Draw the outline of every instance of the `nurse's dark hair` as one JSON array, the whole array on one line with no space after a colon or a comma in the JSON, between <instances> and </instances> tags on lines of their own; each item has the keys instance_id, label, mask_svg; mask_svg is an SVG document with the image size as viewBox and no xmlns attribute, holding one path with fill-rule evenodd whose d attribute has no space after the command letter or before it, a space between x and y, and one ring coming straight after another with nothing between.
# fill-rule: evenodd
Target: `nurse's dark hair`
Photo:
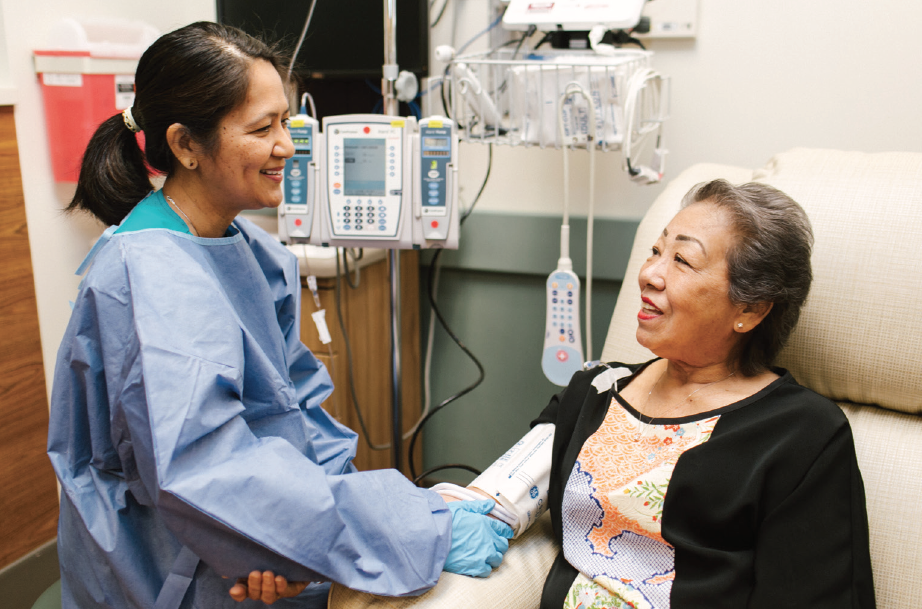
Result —
<instances>
[{"instance_id":1,"label":"nurse's dark hair","mask_svg":"<svg viewBox=\"0 0 922 609\"><path fill-rule=\"evenodd\" d=\"M735 304L773 303L771 310L757 327L748 332L735 353L739 372L747 377L756 374L772 365L797 323L801 309L807 298L812 281L811 256L814 240L810 220L800 205L780 190L764 184L750 183L734 186L723 179L696 185L683 199L681 207L703 202L715 204L729 213L735 229L735 238L727 254L729 278L729 299Z\"/></svg>"},{"instance_id":2,"label":"nurse's dark hair","mask_svg":"<svg viewBox=\"0 0 922 609\"><path fill-rule=\"evenodd\" d=\"M162 174L169 174L177 161L166 140L167 127L175 123L183 125L189 136L209 154L215 151L219 137L218 124L225 116L244 101L249 83L247 71L255 60L264 60L273 65L285 82L284 61L276 50L236 28L209 22L197 22L161 36L144 53L139 61L135 77L136 96L132 110L133 119L143 131L145 150L140 149L135 134L126 127L121 113L102 122L92 137L83 156L76 192L67 210L87 210L108 225L118 224L153 188L149 178L149 167Z\"/></svg>"}]
</instances>

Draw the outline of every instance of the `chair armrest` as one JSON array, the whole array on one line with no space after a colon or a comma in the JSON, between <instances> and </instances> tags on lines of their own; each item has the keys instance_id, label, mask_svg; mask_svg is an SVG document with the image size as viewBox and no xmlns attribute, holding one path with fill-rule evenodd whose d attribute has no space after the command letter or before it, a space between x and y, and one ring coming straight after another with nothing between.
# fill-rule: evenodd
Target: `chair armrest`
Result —
<instances>
[{"instance_id":1,"label":"chair armrest","mask_svg":"<svg viewBox=\"0 0 922 609\"><path fill-rule=\"evenodd\" d=\"M416 597L385 597L354 591L336 584L331 587L328 605L329 609L466 609L472 607L503 607L507 609L535 609L539 606L542 589L548 572L558 553L558 547L553 538L549 514L545 513L538 521L519 538L510 541L510 546L501 565L487 578L476 578L443 572L437 585L426 593Z\"/></svg>"}]
</instances>

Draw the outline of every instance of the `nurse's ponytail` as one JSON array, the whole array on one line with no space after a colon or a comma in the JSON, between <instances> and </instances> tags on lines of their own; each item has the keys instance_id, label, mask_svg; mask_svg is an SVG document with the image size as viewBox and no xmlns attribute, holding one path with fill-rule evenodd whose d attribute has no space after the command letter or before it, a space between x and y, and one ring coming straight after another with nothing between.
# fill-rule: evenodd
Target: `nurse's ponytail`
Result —
<instances>
[{"instance_id":1,"label":"nurse's ponytail","mask_svg":"<svg viewBox=\"0 0 922 609\"><path fill-rule=\"evenodd\" d=\"M152 188L144 158L135 135L126 125L121 114L108 118L99 126L89 142L83 157L76 192L67 210L86 209L107 225L118 224Z\"/></svg>"},{"instance_id":2,"label":"nurse's ponytail","mask_svg":"<svg viewBox=\"0 0 922 609\"><path fill-rule=\"evenodd\" d=\"M181 124L188 135L209 155L216 150L219 138L219 122L245 99L249 84L248 71L254 60L267 60L286 81L281 54L264 43L233 27L207 22L198 22L163 35L146 50L139 61L135 77L136 99L129 113L113 116L100 125L88 145L82 161L76 192L67 210L86 209L107 225L117 224L153 189L149 177L149 170L169 175L178 161L173 154L166 139L167 129L173 124ZM134 128L144 132L145 149L143 153L138 145Z\"/></svg>"}]
</instances>

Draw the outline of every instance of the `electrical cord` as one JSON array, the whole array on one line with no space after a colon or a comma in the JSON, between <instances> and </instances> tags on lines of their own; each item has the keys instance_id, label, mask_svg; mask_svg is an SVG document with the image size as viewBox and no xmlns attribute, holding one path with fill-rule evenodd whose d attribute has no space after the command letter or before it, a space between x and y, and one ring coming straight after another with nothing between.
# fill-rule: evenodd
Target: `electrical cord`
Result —
<instances>
[{"instance_id":1,"label":"electrical cord","mask_svg":"<svg viewBox=\"0 0 922 609\"><path fill-rule=\"evenodd\" d=\"M440 256L444 250L440 249L435 254L430 263L427 293L431 310L449 336L472 361L478 369L478 378L474 383L442 401L439 405L424 413L422 417L414 427L408 447L410 477L416 484L428 474L443 469L456 468L465 469L480 474L475 468L461 464L449 464L428 470L417 476L413 458L415 445L424 425L438 412L450 404L473 390L482 383L485 376L484 368L480 362L455 334L448 325L436 303L435 290L437 283L436 276L438 272ZM488 166L484 179L478 192L468 209L460 218L459 224L463 225L472 212L485 189L491 175L493 145L489 144ZM432 331L432 325L430 321L430 338ZM428 389L428 377L425 381ZM431 356L427 352L427 359ZM428 348L431 349L431 341Z\"/></svg>"},{"instance_id":2,"label":"electrical cord","mask_svg":"<svg viewBox=\"0 0 922 609\"><path fill-rule=\"evenodd\" d=\"M359 254L355 253L354 248L343 248L343 260L344 274L346 278L346 282L350 289L354 290L358 289L360 282L360 269L357 263L360 260L364 257L364 248L359 248ZM349 279L349 272L348 257L351 253L354 264L353 270L355 278L354 281ZM337 262L339 260L337 256Z\"/></svg>"},{"instance_id":3,"label":"electrical cord","mask_svg":"<svg viewBox=\"0 0 922 609\"><path fill-rule=\"evenodd\" d=\"M351 345L344 322L341 303L341 293L342 289L341 282L340 251L337 247L336 258L336 271L335 302L338 320L346 348L349 385L354 408L365 441L369 448L377 451L390 449L391 445L387 444L377 445L372 443L360 408L359 403L355 390L354 371ZM343 253L343 260L345 264L345 253Z\"/></svg>"},{"instance_id":4,"label":"electrical cord","mask_svg":"<svg viewBox=\"0 0 922 609\"><path fill-rule=\"evenodd\" d=\"M483 30L475 35L458 49L457 55L462 55L467 48L482 36L498 26L502 19L505 11L501 14Z\"/></svg>"},{"instance_id":5,"label":"electrical cord","mask_svg":"<svg viewBox=\"0 0 922 609\"><path fill-rule=\"evenodd\" d=\"M563 112L566 100L573 95L580 95L585 101L588 112L587 140L586 145L589 155L589 186L587 230L586 289L585 305L586 309L584 323L586 330L586 360L591 360L592 346L592 327L591 323L592 299L592 277L595 187L595 151L597 144L596 132L597 127L595 111L592 99L578 83L572 82L567 85L558 106L558 131L562 146L564 202L563 224L561 228L561 260L569 260L569 173L568 152L570 145L565 139Z\"/></svg>"},{"instance_id":6,"label":"electrical cord","mask_svg":"<svg viewBox=\"0 0 922 609\"><path fill-rule=\"evenodd\" d=\"M338 321L346 349L348 378L353 405L365 441L369 448L376 451L387 450L391 449L391 443L381 444L372 444L369 434L355 389L354 368L350 338L345 326L341 303L342 277L346 276L346 282L350 289L357 289L360 284L359 268L357 262L363 258L364 250L360 248L356 255L353 248L337 248L336 259L335 303ZM428 409L428 405L411 429L407 430L402 436L404 440L410 439L422 420ZM351 254L354 263L355 283L349 280L348 258ZM330 355L332 360L332 348L328 345ZM340 263L340 252L342 252L342 267Z\"/></svg>"},{"instance_id":7,"label":"electrical cord","mask_svg":"<svg viewBox=\"0 0 922 609\"><path fill-rule=\"evenodd\" d=\"M450 114L449 106L447 102L445 89L447 81L450 87L450 81L448 77L452 64L451 62L446 64L440 84L440 94L444 112L446 117L450 119L452 118Z\"/></svg>"},{"instance_id":8,"label":"electrical cord","mask_svg":"<svg viewBox=\"0 0 922 609\"><path fill-rule=\"evenodd\" d=\"M436 253L430 264L428 296L432 312L437 318L449 336L466 355L470 358L477 368L478 372L478 379L472 384L446 399L427 413L418 424L411 437L408 448L408 454L413 455L416 442L423 427L435 414L453 402L467 394L480 385L485 377L485 373L481 363L449 327L436 303L432 288L432 280L433 270L438 263L438 259L444 250L440 249ZM415 480L417 476L413 460L409 459L410 478Z\"/></svg>"},{"instance_id":9,"label":"electrical cord","mask_svg":"<svg viewBox=\"0 0 922 609\"><path fill-rule=\"evenodd\" d=\"M462 225L472 213L476 204L479 200L487 184L491 174L493 157L493 143L488 144L488 167L483 181L479 190L472 203L461 217L458 225Z\"/></svg>"},{"instance_id":10,"label":"electrical cord","mask_svg":"<svg viewBox=\"0 0 922 609\"><path fill-rule=\"evenodd\" d=\"M449 469L462 469L470 472L478 476L483 472L469 465L459 463L455 464L447 464L428 469L417 476L413 479L413 483L417 484L427 476L438 471Z\"/></svg>"},{"instance_id":11,"label":"electrical cord","mask_svg":"<svg viewBox=\"0 0 922 609\"><path fill-rule=\"evenodd\" d=\"M305 38L316 6L317 0L313 0L310 7L305 23L293 53L287 70L286 79L290 80L294 65L298 54Z\"/></svg>"},{"instance_id":12,"label":"electrical cord","mask_svg":"<svg viewBox=\"0 0 922 609\"><path fill-rule=\"evenodd\" d=\"M446 10L449 0L444 0L441 8L437 16L434 21L430 24L430 28L433 28L437 26L441 20ZM429 4L430 12L435 3L435 0L434 0Z\"/></svg>"},{"instance_id":13,"label":"electrical cord","mask_svg":"<svg viewBox=\"0 0 922 609\"><path fill-rule=\"evenodd\" d=\"M518 43L512 54L511 61L514 61L520 50L524 42L532 36L537 30L537 26L531 24L525 34L520 39L509 41L490 51L491 54L506 46ZM504 93L507 87L508 81L508 77L505 77L501 85L497 88L496 92L500 94Z\"/></svg>"}]
</instances>

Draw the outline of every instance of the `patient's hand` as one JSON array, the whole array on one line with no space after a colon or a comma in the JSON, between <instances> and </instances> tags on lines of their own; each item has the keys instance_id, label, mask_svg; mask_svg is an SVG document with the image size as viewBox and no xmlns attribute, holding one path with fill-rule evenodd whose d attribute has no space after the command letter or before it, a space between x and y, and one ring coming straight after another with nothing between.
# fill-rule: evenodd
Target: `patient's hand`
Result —
<instances>
[{"instance_id":1,"label":"patient's hand","mask_svg":"<svg viewBox=\"0 0 922 609\"><path fill-rule=\"evenodd\" d=\"M230 589L229 594L233 600L240 602L246 599L259 600L266 604L272 604L280 598L286 598L298 595L305 589L309 582L288 582L286 578L281 575L277 576L271 571L252 571L247 578L240 578L234 586Z\"/></svg>"}]
</instances>

